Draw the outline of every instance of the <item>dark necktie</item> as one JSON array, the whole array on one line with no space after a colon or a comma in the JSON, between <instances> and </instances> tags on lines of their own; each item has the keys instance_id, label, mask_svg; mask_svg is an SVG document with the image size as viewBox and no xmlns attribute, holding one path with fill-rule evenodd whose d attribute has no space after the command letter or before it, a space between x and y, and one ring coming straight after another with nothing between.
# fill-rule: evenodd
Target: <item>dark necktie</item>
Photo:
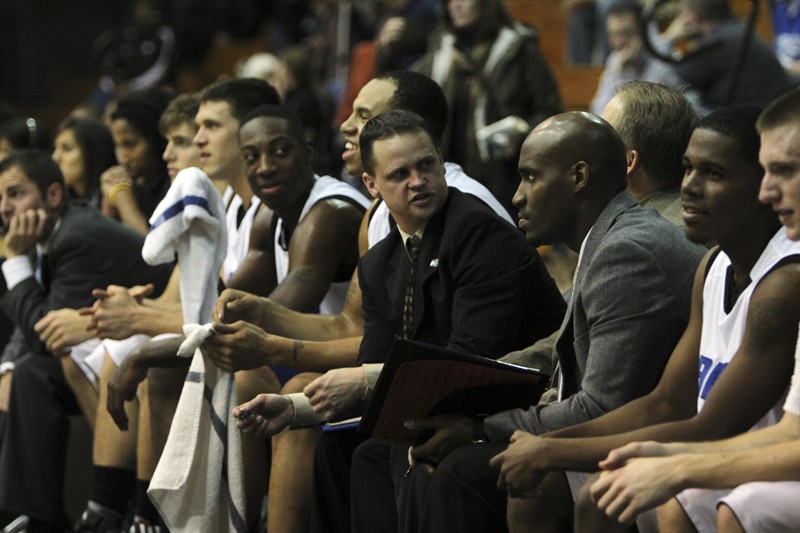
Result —
<instances>
[{"instance_id":1,"label":"dark necktie","mask_svg":"<svg viewBox=\"0 0 800 533\"><path fill-rule=\"evenodd\" d=\"M404 337L410 338L412 333L413 319L413 307L415 276L416 265L419 252L420 239L417 235L413 235L407 239L406 246L411 264L408 283L404 303L404 316L403 329Z\"/></svg>"}]
</instances>

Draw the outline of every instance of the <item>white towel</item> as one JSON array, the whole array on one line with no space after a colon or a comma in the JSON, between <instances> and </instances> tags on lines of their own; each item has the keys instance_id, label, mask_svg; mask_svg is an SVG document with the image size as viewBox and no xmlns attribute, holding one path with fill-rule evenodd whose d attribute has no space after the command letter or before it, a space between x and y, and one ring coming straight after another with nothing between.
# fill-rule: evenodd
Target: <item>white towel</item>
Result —
<instances>
[{"instance_id":1,"label":"white towel","mask_svg":"<svg viewBox=\"0 0 800 533\"><path fill-rule=\"evenodd\" d=\"M150 264L159 264L174 261L176 253L180 262L180 293L185 323L205 323L211 321L211 313L216 302L220 268L227 251L227 236L225 222L225 207L219 194L208 177L198 168L189 168L180 172L165 196L156 208L150 220L151 227L142 250L142 257Z\"/></svg>"},{"instance_id":2,"label":"white towel","mask_svg":"<svg viewBox=\"0 0 800 533\"><path fill-rule=\"evenodd\" d=\"M153 263L171 261L176 252L180 265L180 288L187 340L182 344L180 353L193 357L171 427L169 437L150 484L148 493L171 532L246 532L245 499L240 435L230 413L237 400L233 374L219 369L206 358L199 346L212 331L209 324L217 293L218 275L227 250L224 203L208 178L200 170L192 168L181 172L151 218L151 230L143 251L144 260Z\"/></svg>"},{"instance_id":3,"label":"white towel","mask_svg":"<svg viewBox=\"0 0 800 533\"><path fill-rule=\"evenodd\" d=\"M138 334L120 341L108 339L100 340L95 338L71 347L70 357L76 362L92 385L97 390L101 373L102 363L107 353L118 367L135 347L150 339L148 335Z\"/></svg>"}]
</instances>

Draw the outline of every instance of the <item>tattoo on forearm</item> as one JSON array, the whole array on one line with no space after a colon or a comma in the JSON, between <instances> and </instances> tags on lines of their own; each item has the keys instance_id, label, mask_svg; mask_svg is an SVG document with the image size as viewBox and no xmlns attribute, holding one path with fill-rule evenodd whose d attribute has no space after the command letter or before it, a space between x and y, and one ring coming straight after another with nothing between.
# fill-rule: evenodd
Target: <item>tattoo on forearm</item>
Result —
<instances>
[{"instance_id":1,"label":"tattoo on forearm","mask_svg":"<svg viewBox=\"0 0 800 533\"><path fill-rule=\"evenodd\" d=\"M295 341L293 346L292 355L292 359L294 362L298 362L298 358L300 350L304 347L304 345L302 341Z\"/></svg>"}]
</instances>

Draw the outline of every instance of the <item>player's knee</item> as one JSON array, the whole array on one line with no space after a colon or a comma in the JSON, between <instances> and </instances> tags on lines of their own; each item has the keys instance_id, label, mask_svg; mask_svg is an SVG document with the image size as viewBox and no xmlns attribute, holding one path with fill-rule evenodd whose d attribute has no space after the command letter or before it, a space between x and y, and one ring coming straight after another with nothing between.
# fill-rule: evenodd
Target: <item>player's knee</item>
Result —
<instances>
[{"instance_id":1,"label":"player's knee","mask_svg":"<svg viewBox=\"0 0 800 533\"><path fill-rule=\"evenodd\" d=\"M321 375L317 373L306 372L295 375L286 382L281 389L280 394L288 394L292 393L303 392L304 388L315 379Z\"/></svg>"},{"instance_id":2,"label":"player's knee","mask_svg":"<svg viewBox=\"0 0 800 533\"><path fill-rule=\"evenodd\" d=\"M740 522L731 508L723 503L717 509L717 530L734 533L745 532Z\"/></svg>"}]
</instances>

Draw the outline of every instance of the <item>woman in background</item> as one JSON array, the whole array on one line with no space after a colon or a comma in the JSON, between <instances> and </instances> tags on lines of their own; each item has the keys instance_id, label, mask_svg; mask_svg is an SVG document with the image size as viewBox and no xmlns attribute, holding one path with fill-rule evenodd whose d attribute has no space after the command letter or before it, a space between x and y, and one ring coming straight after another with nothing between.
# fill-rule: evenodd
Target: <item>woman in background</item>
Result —
<instances>
[{"instance_id":1,"label":"woman in background","mask_svg":"<svg viewBox=\"0 0 800 533\"><path fill-rule=\"evenodd\" d=\"M133 92L121 98L116 109L111 116L111 132L119 165L108 169L101 177L101 186L103 197L102 207L104 212L145 235L149 228L148 218L170 186L166 165L162 157L167 141L159 131L159 119L171 98L169 94L159 88L145 91Z\"/></svg>"},{"instance_id":2,"label":"woman in background","mask_svg":"<svg viewBox=\"0 0 800 533\"><path fill-rule=\"evenodd\" d=\"M53 158L61 170L70 197L88 200L92 206L99 208L101 199L100 176L109 168L116 164L114 144L110 132L100 120L90 118L68 117L61 125L56 135Z\"/></svg>"},{"instance_id":3,"label":"woman in background","mask_svg":"<svg viewBox=\"0 0 800 533\"><path fill-rule=\"evenodd\" d=\"M430 77L442 86L448 101L450 121L441 143L445 160L460 164L468 175L482 182L514 217L517 211L510 202L518 185L517 162L521 145L529 130L542 120L561 111L562 107L558 86L539 48L537 30L512 20L501 0L441 0L443 16L439 29L432 37L427 52L414 69Z\"/></svg>"}]
</instances>

